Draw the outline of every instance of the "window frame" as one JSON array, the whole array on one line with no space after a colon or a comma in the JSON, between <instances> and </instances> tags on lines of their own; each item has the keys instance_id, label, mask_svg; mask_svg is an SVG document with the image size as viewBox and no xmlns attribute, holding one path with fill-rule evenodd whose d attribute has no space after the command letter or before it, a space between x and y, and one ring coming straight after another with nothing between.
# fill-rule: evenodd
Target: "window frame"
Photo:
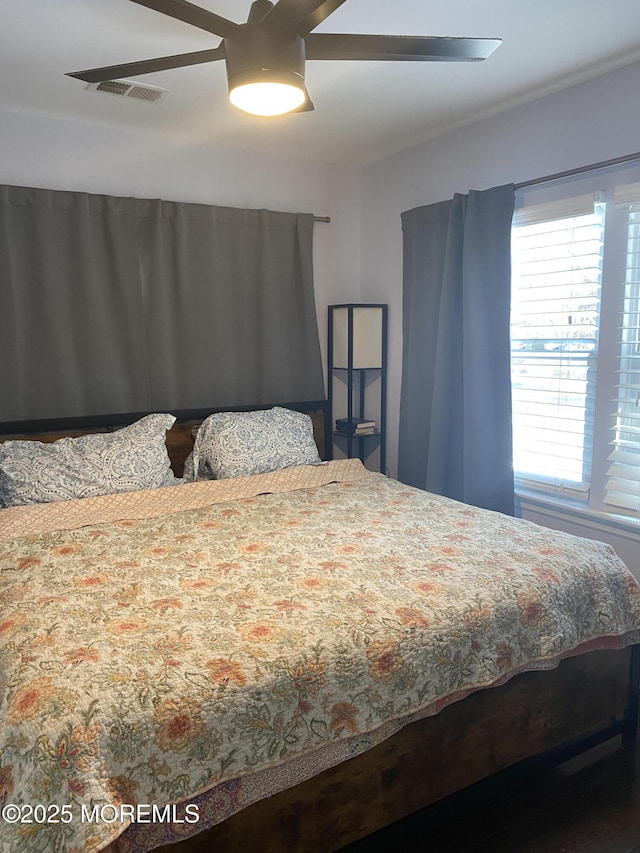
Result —
<instances>
[{"instance_id":1,"label":"window frame","mask_svg":"<svg viewBox=\"0 0 640 853\"><path fill-rule=\"evenodd\" d=\"M605 192L606 196L598 350L597 372L595 390L593 428L593 447L589 490L582 493L580 489L563 488L528 477L515 475L516 497L541 503L561 506L573 514L604 520L608 519L616 526L628 527L637 532L640 527L640 513L626 513L605 504L606 483L609 464L611 429L614 422L614 403L619 365L619 328L622 320L624 285L626 274L627 228L627 208L615 206L615 187L640 181L640 162L590 172L564 179L519 189L516 193L516 211L523 207L560 201L564 198L590 193Z\"/></svg>"}]
</instances>

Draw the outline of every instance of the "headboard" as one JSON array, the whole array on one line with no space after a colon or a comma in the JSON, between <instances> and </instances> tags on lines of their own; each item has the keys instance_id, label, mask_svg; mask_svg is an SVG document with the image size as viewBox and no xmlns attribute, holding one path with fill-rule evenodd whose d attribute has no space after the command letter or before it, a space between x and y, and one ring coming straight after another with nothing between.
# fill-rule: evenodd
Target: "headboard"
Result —
<instances>
[{"instance_id":1,"label":"headboard","mask_svg":"<svg viewBox=\"0 0 640 853\"><path fill-rule=\"evenodd\" d=\"M270 408L275 405L310 414L312 420L315 439L321 458L326 460L331 458L331 429L329 403L325 400L222 407L206 409L172 410L177 422L167 434L166 443L174 474L178 477L182 476L184 463L193 446L192 430L212 413L228 411L253 411ZM0 422L0 443L7 440L36 440L44 442L52 442L63 437L76 437L90 433L110 432L137 421L150 412L133 413L27 421Z\"/></svg>"}]
</instances>

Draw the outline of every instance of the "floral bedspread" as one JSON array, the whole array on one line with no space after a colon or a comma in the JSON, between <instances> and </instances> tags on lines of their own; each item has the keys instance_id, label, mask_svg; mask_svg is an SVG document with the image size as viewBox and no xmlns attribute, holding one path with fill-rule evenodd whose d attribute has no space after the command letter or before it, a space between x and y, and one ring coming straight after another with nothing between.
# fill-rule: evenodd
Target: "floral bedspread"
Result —
<instances>
[{"instance_id":1,"label":"floral bedspread","mask_svg":"<svg viewBox=\"0 0 640 853\"><path fill-rule=\"evenodd\" d=\"M276 768L294 768L300 760L419 715L432 714L475 689L502 682L522 670L550 667L579 649L622 646L640 639L640 590L611 547L447 500L368 472L352 459L324 485L304 484L280 493L254 477L250 496L221 499L215 482L176 487L198 493L197 508L185 508L177 498L169 514L147 518L123 505L115 521L41 533L0 540L0 802L65 807L70 821L0 822L0 851L99 851L126 829L127 821L81 820L97 805L168 804L188 800L215 787L224 793Z\"/></svg>"}]
</instances>

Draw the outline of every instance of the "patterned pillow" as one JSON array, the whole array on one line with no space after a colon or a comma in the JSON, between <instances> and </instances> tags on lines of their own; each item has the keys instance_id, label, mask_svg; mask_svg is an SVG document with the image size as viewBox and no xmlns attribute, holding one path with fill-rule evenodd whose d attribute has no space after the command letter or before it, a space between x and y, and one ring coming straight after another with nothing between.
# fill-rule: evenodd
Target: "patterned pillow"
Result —
<instances>
[{"instance_id":1,"label":"patterned pillow","mask_svg":"<svg viewBox=\"0 0 640 853\"><path fill-rule=\"evenodd\" d=\"M178 482L172 473L165 442L165 434L175 421L175 417L168 414L151 414L131 425L110 433L88 435L75 438L63 438L51 443L32 441L7 441L0 445L0 506L7 506L56 501L172 485Z\"/></svg>"},{"instance_id":2,"label":"patterned pillow","mask_svg":"<svg viewBox=\"0 0 640 853\"><path fill-rule=\"evenodd\" d=\"M193 452L185 464L184 480L209 479L223 479L264 473L288 467L309 464L316 464L321 461L314 438L311 418L306 414L279 407L275 407L269 410L217 413L208 417L199 428L195 440Z\"/></svg>"}]
</instances>

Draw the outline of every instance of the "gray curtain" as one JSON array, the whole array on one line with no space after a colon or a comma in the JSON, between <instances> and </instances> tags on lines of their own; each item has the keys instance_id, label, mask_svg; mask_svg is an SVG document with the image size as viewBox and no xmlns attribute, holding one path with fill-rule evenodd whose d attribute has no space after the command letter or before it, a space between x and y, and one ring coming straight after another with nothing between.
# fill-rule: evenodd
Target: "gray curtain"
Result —
<instances>
[{"instance_id":1,"label":"gray curtain","mask_svg":"<svg viewBox=\"0 0 640 853\"><path fill-rule=\"evenodd\" d=\"M145 288L146 320L153 408L181 408L236 405L325 398L313 287L312 257L313 215L296 214L152 201L139 202L139 236L146 250L142 259L142 277ZM178 349L183 358L174 358Z\"/></svg>"},{"instance_id":2,"label":"gray curtain","mask_svg":"<svg viewBox=\"0 0 640 853\"><path fill-rule=\"evenodd\" d=\"M0 420L10 420L98 413L141 410L149 408L145 345L139 334L143 321L136 241L136 214L133 200L81 194L2 186L0 190L0 340L2 344L2 368L0 372Z\"/></svg>"},{"instance_id":3,"label":"gray curtain","mask_svg":"<svg viewBox=\"0 0 640 853\"><path fill-rule=\"evenodd\" d=\"M312 254L313 215L227 208L6 186L0 188L0 339L3 343L3 368L0 372L0 421L157 410L216 407L325 398L313 289Z\"/></svg>"},{"instance_id":4,"label":"gray curtain","mask_svg":"<svg viewBox=\"0 0 640 853\"><path fill-rule=\"evenodd\" d=\"M510 514L514 511L511 426L510 342L510 236L514 202L514 187L510 185L456 196L451 200L403 212L403 351L398 476L402 481L464 502Z\"/></svg>"}]
</instances>

